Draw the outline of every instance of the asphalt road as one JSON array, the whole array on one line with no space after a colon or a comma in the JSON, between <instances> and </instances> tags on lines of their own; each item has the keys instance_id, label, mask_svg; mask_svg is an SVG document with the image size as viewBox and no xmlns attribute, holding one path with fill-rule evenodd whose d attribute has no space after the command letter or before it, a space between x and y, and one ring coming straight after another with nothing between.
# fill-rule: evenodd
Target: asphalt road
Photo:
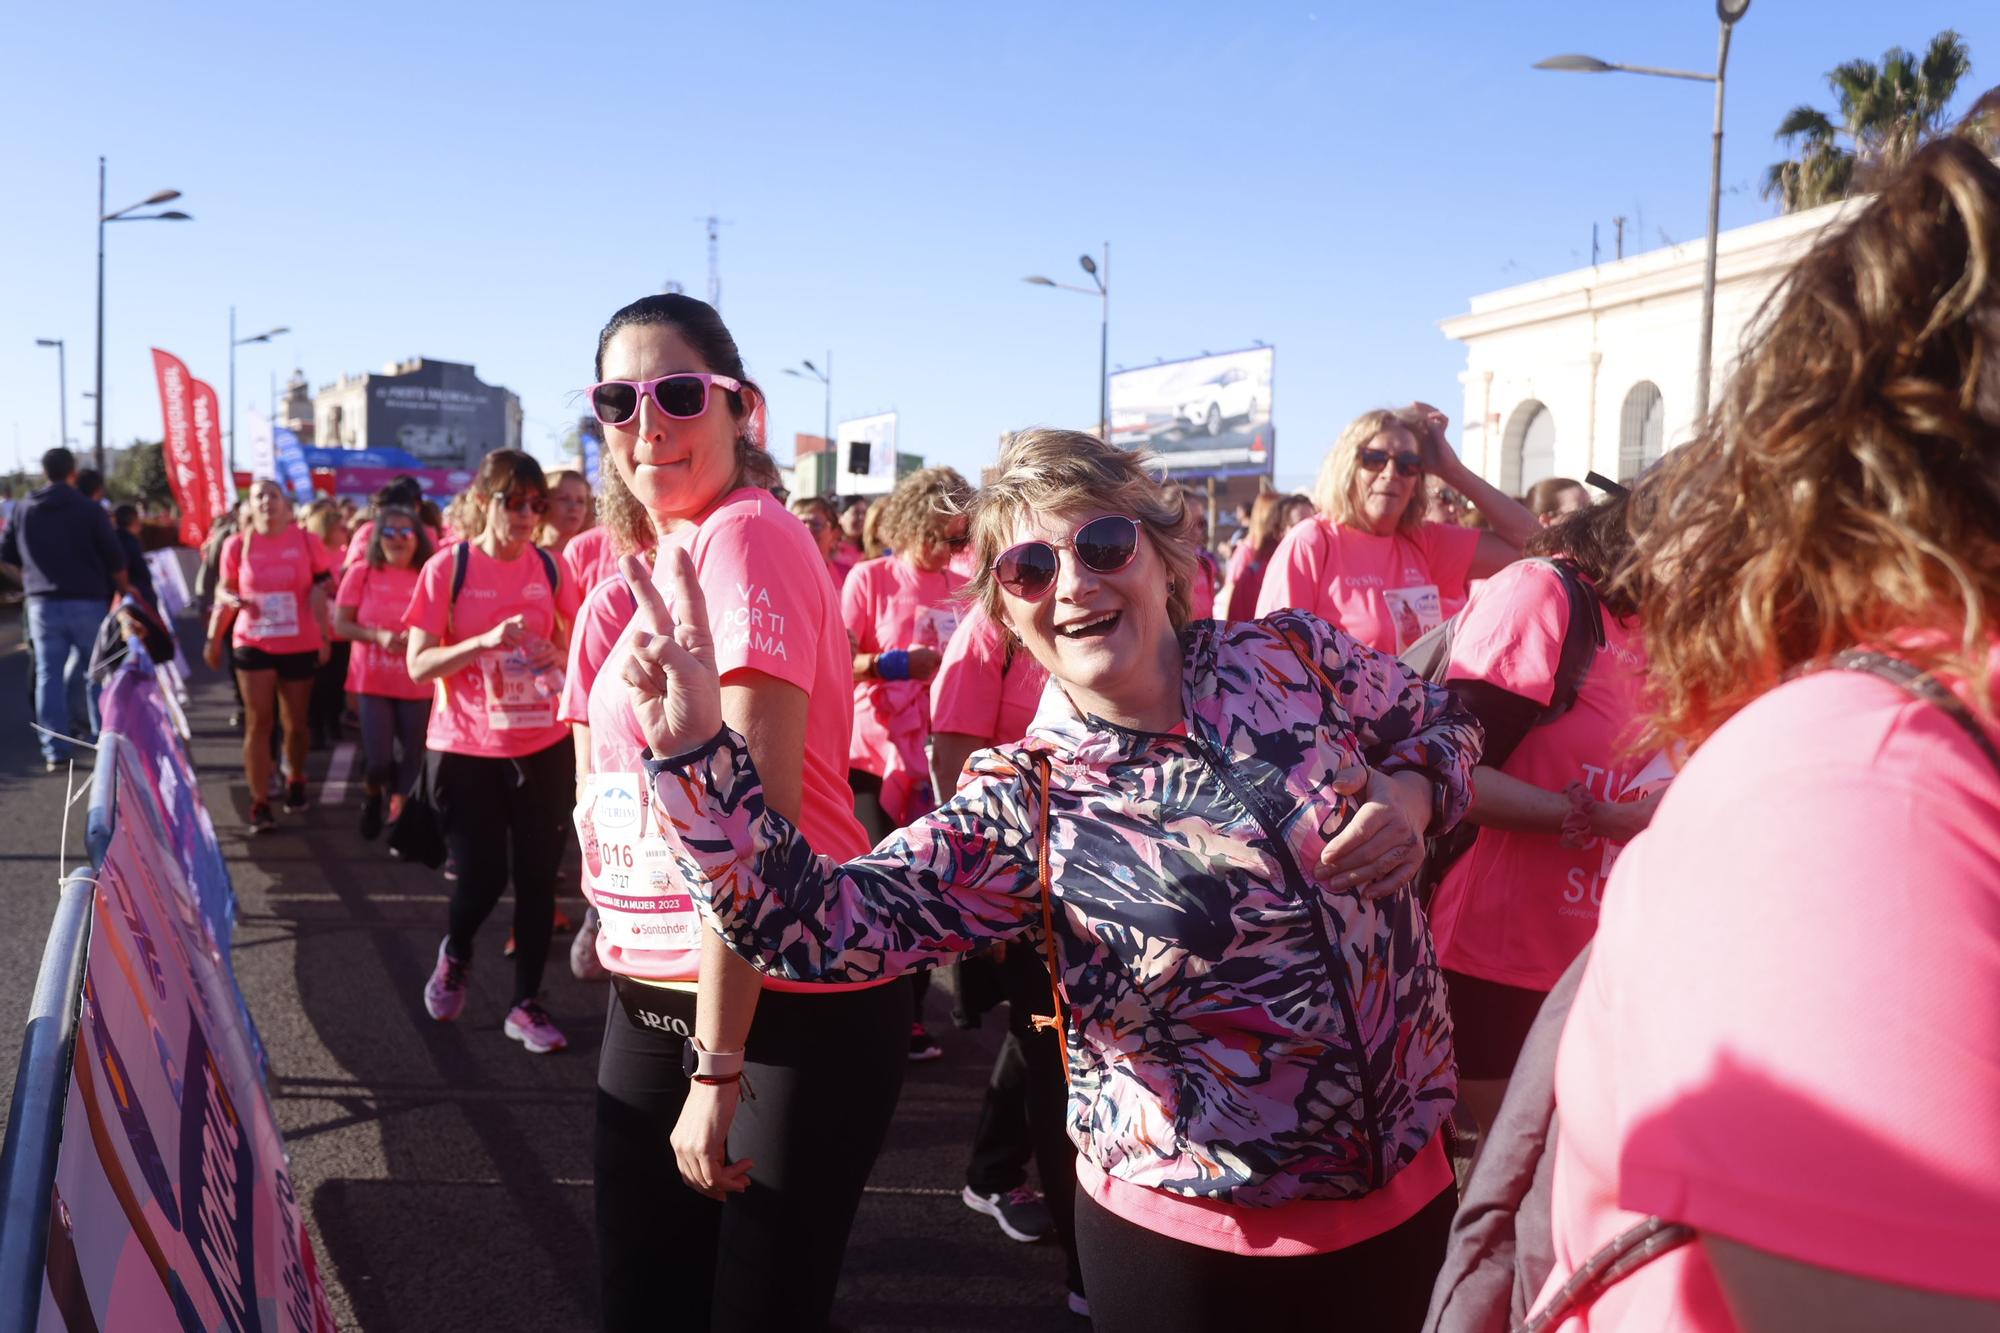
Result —
<instances>
[{"instance_id":1,"label":"asphalt road","mask_svg":"<svg viewBox=\"0 0 2000 1333\"><path fill-rule=\"evenodd\" d=\"M374 1330L591 1329L596 1323L589 1142L594 1069L607 992L569 976L564 935L549 973L547 1005L572 1042L564 1054L532 1057L500 1032L512 966L502 957L506 904L482 934L465 1017L445 1026L425 1016L420 994L445 923L446 886L436 873L399 864L353 832L357 796L341 790L346 754L314 753L315 808L254 842L241 832L248 807L225 683L196 664L191 715L194 760L240 896L235 968L271 1058L271 1093L334 1309L342 1327ZM1053 1244L1014 1244L958 1200L966 1150L1000 1023L969 1033L950 1029L947 994L933 992L928 1013L946 1057L910 1069L894 1126L851 1237L835 1321L851 1330L1081 1330L1085 1323L1064 1311L1063 1258ZM0 896L14 928L0 933L0 1031L19 1033L53 902L63 781L43 774L25 719L25 659L0 621ZM11 1090L18 1040L0 1041L0 1073ZM80 826L69 833L70 863L82 854Z\"/></svg>"}]
</instances>

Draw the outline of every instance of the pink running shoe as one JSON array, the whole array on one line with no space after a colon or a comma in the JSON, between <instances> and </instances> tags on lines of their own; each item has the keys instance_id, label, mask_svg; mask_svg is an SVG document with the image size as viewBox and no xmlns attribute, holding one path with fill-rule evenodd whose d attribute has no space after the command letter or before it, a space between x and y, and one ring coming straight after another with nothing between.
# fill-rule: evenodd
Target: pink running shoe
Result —
<instances>
[{"instance_id":1,"label":"pink running shoe","mask_svg":"<svg viewBox=\"0 0 2000 1333\"><path fill-rule=\"evenodd\" d=\"M458 1017L464 1008L467 979L470 963L452 958L447 951L447 942L441 940L436 964L424 990L424 1001L427 1012L437 1021L448 1022Z\"/></svg>"},{"instance_id":2,"label":"pink running shoe","mask_svg":"<svg viewBox=\"0 0 2000 1333\"><path fill-rule=\"evenodd\" d=\"M521 1042L532 1053L543 1054L564 1050L567 1044L565 1036L555 1025L537 1000L529 999L516 1004L505 1017L503 1029L508 1037Z\"/></svg>"}]
</instances>

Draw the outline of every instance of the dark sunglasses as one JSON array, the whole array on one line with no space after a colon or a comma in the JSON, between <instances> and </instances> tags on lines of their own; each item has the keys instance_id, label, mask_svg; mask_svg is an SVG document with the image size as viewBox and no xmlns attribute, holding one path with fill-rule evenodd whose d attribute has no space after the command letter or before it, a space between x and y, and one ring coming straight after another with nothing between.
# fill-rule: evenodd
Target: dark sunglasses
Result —
<instances>
[{"instance_id":1,"label":"dark sunglasses","mask_svg":"<svg viewBox=\"0 0 2000 1333\"><path fill-rule=\"evenodd\" d=\"M384 526L379 530L382 538L386 540L414 538L416 529L406 526Z\"/></svg>"},{"instance_id":2,"label":"dark sunglasses","mask_svg":"<svg viewBox=\"0 0 2000 1333\"><path fill-rule=\"evenodd\" d=\"M701 417L708 408L710 386L715 385L732 392L741 391L742 383L733 377L703 373L679 373L644 381L607 381L592 385L588 391L594 414L603 425L624 426L637 416L642 395L650 395L660 411L670 418L689 419Z\"/></svg>"},{"instance_id":3,"label":"dark sunglasses","mask_svg":"<svg viewBox=\"0 0 2000 1333\"><path fill-rule=\"evenodd\" d=\"M545 496L533 495L524 495L503 498L502 503L509 513L531 512L537 515L544 515L548 508L548 501Z\"/></svg>"},{"instance_id":4,"label":"dark sunglasses","mask_svg":"<svg viewBox=\"0 0 2000 1333\"><path fill-rule=\"evenodd\" d=\"M1422 456L1414 452L1392 454L1383 450L1365 447L1357 450L1357 457L1361 467L1369 472L1377 472L1393 462L1398 475L1413 476L1423 475L1424 467Z\"/></svg>"},{"instance_id":5,"label":"dark sunglasses","mask_svg":"<svg viewBox=\"0 0 2000 1333\"><path fill-rule=\"evenodd\" d=\"M1140 528L1136 519L1121 515L1107 515L1089 521L1077 529L1068 543L1054 543L1039 540L1021 543L1007 549L993 563L995 577L1005 591L1025 601L1038 601L1052 589L1059 573L1059 547L1072 550L1083 567L1098 574L1114 574L1128 567L1137 555Z\"/></svg>"}]
</instances>

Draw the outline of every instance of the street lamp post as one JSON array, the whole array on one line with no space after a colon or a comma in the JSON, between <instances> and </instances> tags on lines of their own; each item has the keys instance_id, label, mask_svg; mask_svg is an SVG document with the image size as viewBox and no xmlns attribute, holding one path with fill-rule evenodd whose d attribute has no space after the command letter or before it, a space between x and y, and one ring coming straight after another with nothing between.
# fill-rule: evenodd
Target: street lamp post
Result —
<instances>
[{"instance_id":1,"label":"street lamp post","mask_svg":"<svg viewBox=\"0 0 2000 1333\"><path fill-rule=\"evenodd\" d=\"M58 353L59 393L59 446L67 448L69 441L67 434L66 413L67 396L66 387L66 359L65 340L37 338L36 345L42 347L54 347Z\"/></svg>"},{"instance_id":2,"label":"street lamp post","mask_svg":"<svg viewBox=\"0 0 2000 1333\"><path fill-rule=\"evenodd\" d=\"M109 222L156 220L178 221L191 220L189 215L176 209L155 213L136 213L135 210L170 202L180 197L179 190L159 190L143 201L114 212L106 213L106 161L100 155L97 244L96 340L94 450L95 466L101 473L105 468L103 390L104 362L104 309L105 275L104 227Z\"/></svg>"},{"instance_id":3,"label":"street lamp post","mask_svg":"<svg viewBox=\"0 0 2000 1333\"><path fill-rule=\"evenodd\" d=\"M237 459L235 447L236 425L236 347L256 343L269 343L273 338L290 332L288 326L278 326L257 335L238 339L235 330L235 306L230 306L230 335L228 405L228 464L232 476L231 487L233 491Z\"/></svg>"},{"instance_id":4,"label":"street lamp post","mask_svg":"<svg viewBox=\"0 0 2000 1333\"><path fill-rule=\"evenodd\" d=\"M1715 0L1720 27L1717 63L1713 74L1616 63L1580 55L1559 55L1536 63L1536 68L1585 73L1624 72L1712 83L1714 87L1714 115L1707 227L1707 250L1703 283L1700 341L1698 347L1695 418L1698 426L1707 419L1709 407L1717 259L1726 69L1733 27L1746 13L1751 0Z\"/></svg>"},{"instance_id":5,"label":"street lamp post","mask_svg":"<svg viewBox=\"0 0 2000 1333\"><path fill-rule=\"evenodd\" d=\"M1100 373L1098 378L1100 393L1100 436L1108 442L1110 437L1108 406L1108 396L1109 242L1105 241L1101 264L1087 254L1079 257L1080 267L1094 280L1094 288L1058 283L1044 276L1029 276L1023 280L1030 284L1098 296L1102 303L1100 349Z\"/></svg>"},{"instance_id":6,"label":"street lamp post","mask_svg":"<svg viewBox=\"0 0 2000 1333\"><path fill-rule=\"evenodd\" d=\"M831 349L826 352L824 371L808 359L802 359L803 372L798 368L785 367L783 373L801 378L814 378L824 385L823 434L827 450L834 455L837 481L840 464L837 449L831 435Z\"/></svg>"}]
</instances>

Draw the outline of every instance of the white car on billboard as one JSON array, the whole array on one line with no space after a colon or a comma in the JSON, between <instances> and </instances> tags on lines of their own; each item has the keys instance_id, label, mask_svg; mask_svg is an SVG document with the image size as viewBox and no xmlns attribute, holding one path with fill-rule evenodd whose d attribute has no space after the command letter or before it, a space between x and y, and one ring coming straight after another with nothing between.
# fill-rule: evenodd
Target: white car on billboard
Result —
<instances>
[{"instance_id":1,"label":"white car on billboard","mask_svg":"<svg viewBox=\"0 0 2000 1333\"><path fill-rule=\"evenodd\" d=\"M1258 379L1241 366L1231 366L1205 376L1187 387L1180 395L1175 410L1175 418L1186 427L1199 430L1212 437L1220 434L1224 424L1231 420L1254 421L1260 406L1257 396Z\"/></svg>"}]
</instances>

